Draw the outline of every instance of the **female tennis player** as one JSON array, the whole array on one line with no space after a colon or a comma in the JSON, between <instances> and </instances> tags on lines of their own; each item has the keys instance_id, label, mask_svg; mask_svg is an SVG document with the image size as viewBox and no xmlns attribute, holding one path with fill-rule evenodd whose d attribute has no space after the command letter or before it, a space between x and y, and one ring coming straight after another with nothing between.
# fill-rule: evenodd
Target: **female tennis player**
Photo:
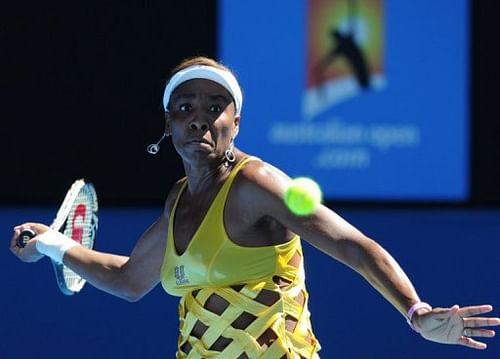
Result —
<instances>
[{"instance_id":1,"label":"female tennis player","mask_svg":"<svg viewBox=\"0 0 500 359\"><path fill-rule=\"evenodd\" d=\"M10 249L22 260L28 262L36 261L44 255L57 258L96 287L126 300L137 301L160 282L168 293L180 297L179 315L180 329L176 358L205 358L210 357L233 358L318 358L320 347L311 326L301 244L301 238L359 273L398 310L414 330L426 339L440 343L464 345L476 349L485 349L487 345L476 338L495 336L495 332L485 328L500 325L500 318L479 316L492 310L491 305L435 307L421 301L411 282L393 257L379 245L322 204L309 216L296 216L284 205L284 193L291 178L273 166L234 147L239 128L243 94L234 75L223 65L209 58L199 57L186 60L174 69L165 90L164 99L166 131L183 162L186 176L175 184L168 195L162 215L140 238L129 257L99 252L85 248L43 224L27 223L15 227ZM38 233L23 249L17 246L17 238L22 230L28 228Z\"/></svg>"}]
</instances>

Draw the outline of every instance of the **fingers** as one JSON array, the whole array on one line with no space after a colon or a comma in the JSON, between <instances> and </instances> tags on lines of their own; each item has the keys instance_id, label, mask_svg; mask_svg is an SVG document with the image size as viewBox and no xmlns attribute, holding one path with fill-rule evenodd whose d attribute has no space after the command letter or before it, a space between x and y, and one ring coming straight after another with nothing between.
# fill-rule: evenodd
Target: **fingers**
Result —
<instances>
[{"instance_id":1,"label":"fingers","mask_svg":"<svg viewBox=\"0 0 500 359\"><path fill-rule=\"evenodd\" d=\"M31 226L34 224L32 223L23 223L25 224L15 226L13 230L19 233L26 229L31 229Z\"/></svg>"},{"instance_id":2,"label":"fingers","mask_svg":"<svg viewBox=\"0 0 500 359\"><path fill-rule=\"evenodd\" d=\"M14 231L19 231L19 233L26 229L31 229L37 231L39 228L44 227L45 227L45 225L38 223L31 222L27 222L20 225L18 225L14 227Z\"/></svg>"},{"instance_id":3,"label":"fingers","mask_svg":"<svg viewBox=\"0 0 500 359\"><path fill-rule=\"evenodd\" d=\"M491 312L494 308L490 305L477 305L475 306L469 306L460 308L458 312L460 316L464 317L468 317L480 314Z\"/></svg>"},{"instance_id":4,"label":"fingers","mask_svg":"<svg viewBox=\"0 0 500 359\"><path fill-rule=\"evenodd\" d=\"M34 223L23 223L25 224L15 226L13 229L13 234L10 243L9 247L12 253L19 257L22 253L24 249L19 246L18 240L23 230L29 229L34 230L34 228L42 226L40 224ZM38 230L34 231L38 233Z\"/></svg>"},{"instance_id":5,"label":"fingers","mask_svg":"<svg viewBox=\"0 0 500 359\"><path fill-rule=\"evenodd\" d=\"M17 241L21 233L25 230L31 230L35 232L35 234L40 234L46 231L49 227L39 223L34 223L28 222L20 225L15 226L13 229L13 235L11 240L10 245L11 250L15 249L16 247L19 248Z\"/></svg>"},{"instance_id":6,"label":"fingers","mask_svg":"<svg viewBox=\"0 0 500 359\"><path fill-rule=\"evenodd\" d=\"M465 326L469 327L490 326L495 326L500 325L500 318L494 318L480 317L468 318L475 315L487 313L492 311L493 307L490 305L481 305L464 307L460 308L457 304L450 308L434 308L433 313L433 317L436 319L446 319L456 314L463 318Z\"/></svg>"},{"instance_id":7,"label":"fingers","mask_svg":"<svg viewBox=\"0 0 500 359\"><path fill-rule=\"evenodd\" d=\"M458 344L462 345L475 349L479 350L483 350L487 348L487 345L484 343L480 342L468 337L464 336L463 336L459 338Z\"/></svg>"},{"instance_id":8,"label":"fingers","mask_svg":"<svg viewBox=\"0 0 500 359\"><path fill-rule=\"evenodd\" d=\"M495 336L495 331L486 329L478 328L470 328L466 327L463 331L463 335L469 337L484 337L491 338Z\"/></svg>"},{"instance_id":9,"label":"fingers","mask_svg":"<svg viewBox=\"0 0 500 359\"><path fill-rule=\"evenodd\" d=\"M472 328L488 326L496 326L500 325L500 318L493 318L479 317L476 317L472 318L464 318L464 326Z\"/></svg>"},{"instance_id":10,"label":"fingers","mask_svg":"<svg viewBox=\"0 0 500 359\"><path fill-rule=\"evenodd\" d=\"M10 242L10 246L9 247L12 252L17 255L20 249L18 245L17 244L17 240L21 232L21 230L17 227L15 227L13 231L13 235Z\"/></svg>"},{"instance_id":11,"label":"fingers","mask_svg":"<svg viewBox=\"0 0 500 359\"><path fill-rule=\"evenodd\" d=\"M500 318L492 317L474 317L470 318L470 316L491 312L494 308L490 305L479 305L477 306L472 306L461 308L458 313L463 317L464 325L465 329L469 330L475 328L493 326L500 326ZM494 331L487 331L481 333L488 333L494 336Z\"/></svg>"},{"instance_id":12,"label":"fingers","mask_svg":"<svg viewBox=\"0 0 500 359\"><path fill-rule=\"evenodd\" d=\"M12 245L16 243L16 241L19 236L21 231L15 227L13 230L13 233L10 244L12 248Z\"/></svg>"}]
</instances>

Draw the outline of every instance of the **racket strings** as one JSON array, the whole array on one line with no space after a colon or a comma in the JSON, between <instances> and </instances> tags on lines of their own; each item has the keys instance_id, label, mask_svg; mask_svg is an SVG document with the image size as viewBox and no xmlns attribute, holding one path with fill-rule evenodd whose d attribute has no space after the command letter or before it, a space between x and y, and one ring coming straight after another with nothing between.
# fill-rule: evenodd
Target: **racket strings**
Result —
<instances>
[{"instance_id":1,"label":"racket strings","mask_svg":"<svg viewBox=\"0 0 500 359\"><path fill-rule=\"evenodd\" d=\"M94 239L96 234L98 221L97 212L98 208L97 197L95 190L91 184L86 184L82 181L76 181L68 193L51 227L63 233L68 237L78 242L83 246L87 248L92 249L94 245ZM65 265L53 262L59 287L63 293L70 295L80 291L87 281Z\"/></svg>"}]
</instances>

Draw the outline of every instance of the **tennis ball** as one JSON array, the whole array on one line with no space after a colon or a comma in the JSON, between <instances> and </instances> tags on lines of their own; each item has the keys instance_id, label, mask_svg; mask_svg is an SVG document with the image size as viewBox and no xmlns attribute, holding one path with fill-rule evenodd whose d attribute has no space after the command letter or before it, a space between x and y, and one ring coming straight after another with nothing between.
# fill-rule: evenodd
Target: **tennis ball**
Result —
<instances>
[{"instance_id":1,"label":"tennis ball","mask_svg":"<svg viewBox=\"0 0 500 359\"><path fill-rule=\"evenodd\" d=\"M295 214L301 216L305 216L313 213L316 208L320 203L322 199L322 193L318 184L312 179L305 177L299 177L292 180L291 181L285 192L285 196L284 200L287 207Z\"/></svg>"}]
</instances>

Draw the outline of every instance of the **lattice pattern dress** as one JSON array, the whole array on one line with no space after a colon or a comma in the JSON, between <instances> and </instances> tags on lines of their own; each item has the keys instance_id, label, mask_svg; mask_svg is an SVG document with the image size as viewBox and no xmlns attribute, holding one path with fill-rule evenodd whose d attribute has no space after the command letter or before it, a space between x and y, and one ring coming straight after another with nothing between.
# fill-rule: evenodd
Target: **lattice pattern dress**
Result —
<instances>
[{"instance_id":1,"label":"lattice pattern dress","mask_svg":"<svg viewBox=\"0 0 500 359\"><path fill-rule=\"evenodd\" d=\"M215 199L184 253L178 255L173 242L173 221L177 204L186 186L184 182L171 212L166 252L161 272L162 285L168 293L181 297L179 305L180 331L176 358L222 358L226 359L263 358L275 359L290 358L317 358L320 346L311 329L310 314L307 308L308 294L306 289L301 242L298 236L281 245L261 247L242 247L229 240L223 224L224 205L232 183L238 171L249 161L256 158L247 158L234 168Z\"/></svg>"}]
</instances>

